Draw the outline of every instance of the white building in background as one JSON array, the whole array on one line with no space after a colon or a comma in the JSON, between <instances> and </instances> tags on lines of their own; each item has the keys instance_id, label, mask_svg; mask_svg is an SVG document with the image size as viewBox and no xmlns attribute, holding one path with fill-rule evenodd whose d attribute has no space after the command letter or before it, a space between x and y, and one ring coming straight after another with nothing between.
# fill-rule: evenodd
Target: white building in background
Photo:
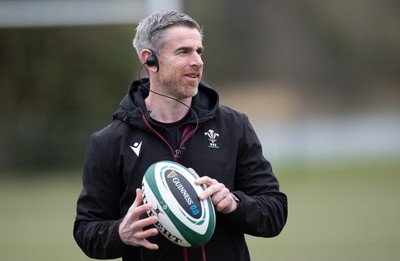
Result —
<instances>
[{"instance_id":1,"label":"white building in background","mask_svg":"<svg viewBox=\"0 0 400 261\"><path fill-rule=\"evenodd\" d=\"M182 0L24 0L0 1L0 28L9 27L30 27L53 26L89 25L112 24L129 24L137 22L152 12L163 9L182 11Z\"/></svg>"}]
</instances>

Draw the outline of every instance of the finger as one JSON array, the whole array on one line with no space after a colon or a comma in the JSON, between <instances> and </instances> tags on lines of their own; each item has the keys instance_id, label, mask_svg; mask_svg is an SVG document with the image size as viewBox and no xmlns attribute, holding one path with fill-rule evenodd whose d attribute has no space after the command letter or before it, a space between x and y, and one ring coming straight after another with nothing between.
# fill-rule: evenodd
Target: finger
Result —
<instances>
[{"instance_id":1,"label":"finger","mask_svg":"<svg viewBox=\"0 0 400 261\"><path fill-rule=\"evenodd\" d=\"M143 239L138 238L140 237L135 237L135 239L130 242L130 244L137 247L140 246L147 248L151 250L157 250L159 248L157 244L152 243L145 238Z\"/></svg>"},{"instance_id":2,"label":"finger","mask_svg":"<svg viewBox=\"0 0 400 261\"><path fill-rule=\"evenodd\" d=\"M143 204L142 195L143 193L141 189L139 188L137 188L136 191L136 197L130 209L136 209L140 212L142 212L139 214L144 214L142 213L149 211L151 208L151 203Z\"/></svg>"},{"instance_id":3,"label":"finger","mask_svg":"<svg viewBox=\"0 0 400 261\"><path fill-rule=\"evenodd\" d=\"M223 185L222 183L218 183L218 181L207 176L204 176L197 180L199 184L205 185L206 187L205 191L201 194L199 195L199 199L202 200L204 200L209 197L217 193L219 184Z\"/></svg>"},{"instance_id":4,"label":"finger","mask_svg":"<svg viewBox=\"0 0 400 261\"><path fill-rule=\"evenodd\" d=\"M153 250L158 250L158 248L159 248L157 244L152 243L147 240L143 240L142 244L141 242L141 246L142 246L148 249Z\"/></svg>"},{"instance_id":5,"label":"finger","mask_svg":"<svg viewBox=\"0 0 400 261\"><path fill-rule=\"evenodd\" d=\"M195 184L198 185L203 185L207 186L207 187L218 183L218 181L207 176L203 176L195 180Z\"/></svg>"},{"instance_id":6,"label":"finger","mask_svg":"<svg viewBox=\"0 0 400 261\"><path fill-rule=\"evenodd\" d=\"M226 188L225 187L222 183L218 183L218 182L212 185L207 187L205 191L201 194L199 195L199 199L202 200L203 200L209 197L212 197L213 202L215 205L214 201L219 199L218 198L218 197L215 199L213 199L216 194L221 193L222 190ZM222 195L219 197L221 198L224 196Z\"/></svg>"},{"instance_id":7,"label":"finger","mask_svg":"<svg viewBox=\"0 0 400 261\"><path fill-rule=\"evenodd\" d=\"M195 179L194 184L200 186L200 185L204 185L206 188L212 184L213 183L212 179L207 176L202 176L204 177L200 177L197 179ZM205 194L204 192L200 194L199 197L200 200L203 200L210 196L211 195L207 193ZM193 170L194 171L193 169L189 168L189 170ZM196 174L197 176L197 173Z\"/></svg>"},{"instance_id":8,"label":"finger","mask_svg":"<svg viewBox=\"0 0 400 261\"><path fill-rule=\"evenodd\" d=\"M148 229L143 231L138 231L135 235L136 238L139 239L144 240L148 238L149 237L151 237L157 235L159 231L155 228L150 228L152 229Z\"/></svg>"},{"instance_id":9,"label":"finger","mask_svg":"<svg viewBox=\"0 0 400 261\"><path fill-rule=\"evenodd\" d=\"M142 192L140 188L137 188L136 191L136 196L134 201L128 210L128 213L131 212L139 206L142 205Z\"/></svg>"},{"instance_id":10,"label":"finger","mask_svg":"<svg viewBox=\"0 0 400 261\"><path fill-rule=\"evenodd\" d=\"M218 186L215 186L213 187L214 191L211 197L212 201L214 205L218 205L226 196L225 193L218 188L215 188Z\"/></svg>"},{"instance_id":11,"label":"finger","mask_svg":"<svg viewBox=\"0 0 400 261\"><path fill-rule=\"evenodd\" d=\"M211 197L214 193L215 195L215 187L211 187L213 186L207 188L203 191L204 192L200 194L199 197L200 200L204 200L208 198L209 197Z\"/></svg>"},{"instance_id":12,"label":"finger","mask_svg":"<svg viewBox=\"0 0 400 261\"><path fill-rule=\"evenodd\" d=\"M142 204L142 192L140 188L136 189L136 197L133 203L129 209L124 219L126 219L127 223L129 221L130 223L139 219L140 219L140 216L147 212L152 208L151 204Z\"/></svg>"},{"instance_id":13,"label":"finger","mask_svg":"<svg viewBox=\"0 0 400 261\"><path fill-rule=\"evenodd\" d=\"M232 199L229 197L224 197L223 199L218 202L215 206L216 210L219 212L224 213L222 214L228 213L230 212L232 204L233 199Z\"/></svg>"},{"instance_id":14,"label":"finger","mask_svg":"<svg viewBox=\"0 0 400 261\"><path fill-rule=\"evenodd\" d=\"M137 188L136 191L136 197L131 207L132 209L132 207L135 208L140 205L142 204L142 190L139 188Z\"/></svg>"},{"instance_id":15,"label":"finger","mask_svg":"<svg viewBox=\"0 0 400 261\"><path fill-rule=\"evenodd\" d=\"M145 204L137 207L135 207L132 205L131 207L128 211L124 219L127 223L131 223L136 221L140 219L141 216L151 210L151 204Z\"/></svg>"},{"instance_id":16,"label":"finger","mask_svg":"<svg viewBox=\"0 0 400 261\"><path fill-rule=\"evenodd\" d=\"M196 179L195 179L194 183L197 185L200 185L205 184L208 178L207 176L202 176L204 177L200 177Z\"/></svg>"},{"instance_id":17,"label":"finger","mask_svg":"<svg viewBox=\"0 0 400 261\"><path fill-rule=\"evenodd\" d=\"M151 216L137 221L134 223L133 224L133 229L139 231L148 226L153 225L158 222L158 218L155 216Z\"/></svg>"}]
</instances>

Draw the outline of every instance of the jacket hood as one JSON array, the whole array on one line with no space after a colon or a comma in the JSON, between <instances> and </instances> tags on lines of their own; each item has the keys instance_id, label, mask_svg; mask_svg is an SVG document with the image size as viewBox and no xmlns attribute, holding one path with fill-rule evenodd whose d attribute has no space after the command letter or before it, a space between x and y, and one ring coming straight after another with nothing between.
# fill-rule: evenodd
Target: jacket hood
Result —
<instances>
[{"instance_id":1,"label":"jacket hood","mask_svg":"<svg viewBox=\"0 0 400 261\"><path fill-rule=\"evenodd\" d=\"M114 113L113 118L123 120L128 114L132 114L137 116L142 114L142 112L146 112L145 104L144 99L148 96L149 92L150 83L148 78L146 78L141 80L137 80L131 83L127 93L120 103L119 109ZM201 81L198 87L198 92L193 98L191 108L196 112L199 122L202 122L213 117L214 116L219 104L219 97L218 93L205 83ZM196 120L195 116L191 114L188 121Z\"/></svg>"}]
</instances>

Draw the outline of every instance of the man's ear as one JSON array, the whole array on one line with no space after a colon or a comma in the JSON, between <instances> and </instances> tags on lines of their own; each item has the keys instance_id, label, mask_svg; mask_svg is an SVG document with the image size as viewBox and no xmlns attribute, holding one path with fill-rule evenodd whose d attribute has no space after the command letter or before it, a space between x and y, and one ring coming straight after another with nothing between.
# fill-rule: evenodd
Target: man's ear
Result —
<instances>
[{"instance_id":1,"label":"man's ear","mask_svg":"<svg viewBox=\"0 0 400 261\"><path fill-rule=\"evenodd\" d=\"M152 71L155 72L159 70L159 66L158 59L154 51L150 49L143 49L140 54L140 58L142 63L146 66L147 69Z\"/></svg>"}]
</instances>

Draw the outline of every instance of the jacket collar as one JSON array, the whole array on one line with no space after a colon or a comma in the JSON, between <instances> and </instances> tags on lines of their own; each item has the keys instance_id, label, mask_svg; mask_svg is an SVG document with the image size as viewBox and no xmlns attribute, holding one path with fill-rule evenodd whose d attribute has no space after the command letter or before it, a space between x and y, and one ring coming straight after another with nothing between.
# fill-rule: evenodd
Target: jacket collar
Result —
<instances>
[{"instance_id":1,"label":"jacket collar","mask_svg":"<svg viewBox=\"0 0 400 261\"><path fill-rule=\"evenodd\" d=\"M129 88L127 93L120 103L120 108L113 114L113 119L117 119L124 120L128 116L135 118L141 117L141 116L146 110L144 100L149 94L149 88L150 84L148 78L132 82ZM198 93L193 97L192 104L191 108L195 111L198 117L199 122L203 122L213 117L214 116L219 104L219 97L218 93L205 83L201 81L198 88ZM195 122L197 118L193 115L190 115L188 122Z\"/></svg>"}]
</instances>

